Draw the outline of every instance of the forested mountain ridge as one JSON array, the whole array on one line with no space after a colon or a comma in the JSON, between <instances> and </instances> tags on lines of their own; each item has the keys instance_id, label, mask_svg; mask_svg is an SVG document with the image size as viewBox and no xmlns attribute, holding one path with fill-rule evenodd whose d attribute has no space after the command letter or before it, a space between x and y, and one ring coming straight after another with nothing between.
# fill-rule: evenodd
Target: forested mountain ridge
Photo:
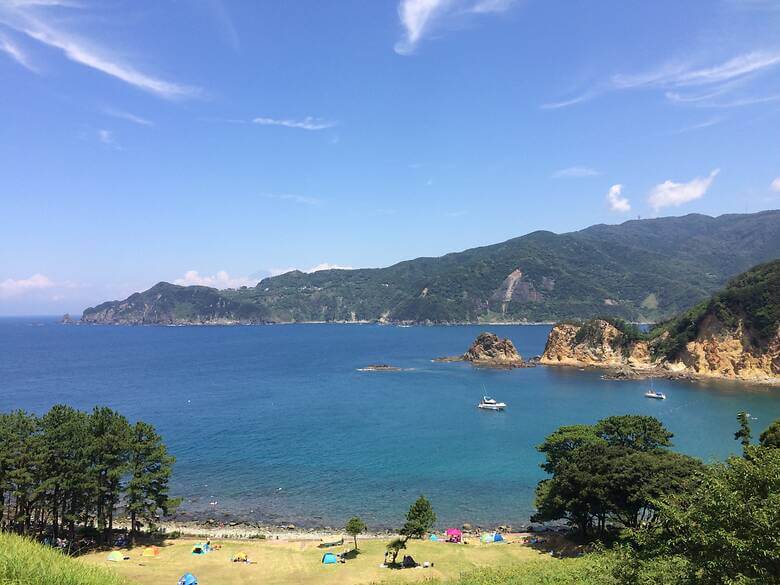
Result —
<instances>
[{"instance_id":1,"label":"forested mountain ridge","mask_svg":"<svg viewBox=\"0 0 780 585\"><path fill-rule=\"evenodd\" d=\"M656 321L673 315L710 296L731 277L759 263L780 257L780 210L748 214L733 214L716 217L694 214L679 217L633 220L617 225L595 225L580 231L560 234L540 230L505 242L432 258L416 258L384 268L348 270L326 270L308 274L295 271L262 280L256 287L222 290L196 286L186 287L163 283L121 301L112 301L85 310L81 320L90 323L161 324L192 323L258 323L320 321L399 321L445 323L499 321L547 321L608 315L636 321Z\"/></svg>"}]
</instances>

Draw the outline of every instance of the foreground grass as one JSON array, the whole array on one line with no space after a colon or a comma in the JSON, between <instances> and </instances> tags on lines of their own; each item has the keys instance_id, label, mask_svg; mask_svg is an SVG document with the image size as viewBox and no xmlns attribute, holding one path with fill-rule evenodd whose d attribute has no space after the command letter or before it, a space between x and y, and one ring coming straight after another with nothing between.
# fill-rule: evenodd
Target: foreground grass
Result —
<instances>
[{"instance_id":1,"label":"foreground grass","mask_svg":"<svg viewBox=\"0 0 780 585\"><path fill-rule=\"evenodd\" d=\"M0 532L0 585L125 585L126 581L112 572L65 556L53 549L15 535Z\"/></svg>"},{"instance_id":2,"label":"foreground grass","mask_svg":"<svg viewBox=\"0 0 780 585\"><path fill-rule=\"evenodd\" d=\"M412 581L453 579L480 567L498 567L532 562L541 566L560 562L518 543L455 545L425 541L410 541L407 552L419 562L430 561L434 563L433 568L396 570L378 567L382 563L387 540L365 540L360 542L360 553L345 564L321 565L323 550L318 548L316 542L292 541L244 541L223 542L221 550L214 551L204 556L192 556L191 551L194 539L167 541L158 558L142 558L140 547L124 552L131 559L117 563L107 562L105 552L88 554L81 559L94 566L109 568L130 581L142 585L159 585L174 584L182 574L189 571L198 577L200 585L246 585L252 583L275 584L362 584L386 581L403 583ZM238 552L246 552L254 564L231 563L230 558ZM352 547L336 547L328 550L339 553Z\"/></svg>"}]
</instances>

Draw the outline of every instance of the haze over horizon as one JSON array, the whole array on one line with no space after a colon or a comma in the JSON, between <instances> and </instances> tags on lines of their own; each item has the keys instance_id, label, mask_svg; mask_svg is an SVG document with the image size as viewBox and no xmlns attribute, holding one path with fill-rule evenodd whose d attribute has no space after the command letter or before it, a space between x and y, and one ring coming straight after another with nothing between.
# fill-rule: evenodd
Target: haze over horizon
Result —
<instances>
[{"instance_id":1,"label":"haze over horizon","mask_svg":"<svg viewBox=\"0 0 780 585\"><path fill-rule=\"evenodd\" d=\"M374 267L496 243L540 229L564 232L641 217L752 212L780 207L780 10L769 0L667 1L629 5L615 0L592 5L534 0L417 0L282 4L217 0L170 3L73 0L0 0L0 82L6 90L0 114L3 175L0 232L0 315L77 313L87 306L142 290L159 281L237 287L293 268Z\"/></svg>"}]
</instances>

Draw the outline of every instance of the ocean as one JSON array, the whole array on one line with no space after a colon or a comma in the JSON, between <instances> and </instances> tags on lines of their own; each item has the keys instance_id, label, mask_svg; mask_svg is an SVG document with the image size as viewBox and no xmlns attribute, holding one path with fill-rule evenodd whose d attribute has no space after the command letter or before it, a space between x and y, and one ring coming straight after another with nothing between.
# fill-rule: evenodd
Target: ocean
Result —
<instances>
[{"instance_id":1,"label":"ocean","mask_svg":"<svg viewBox=\"0 0 780 585\"><path fill-rule=\"evenodd\" d=\"M398 527L410 503L422 493L431 500L441 526L468 523L484 526L528 524L536 483L544 477L535 446L560 425L594 422L605 416L632 413L656 416L673 432L675 449L714 462L740 450L733 436L739 409L754 415L754 437L780 414L780 390L727 382L684 382L657 380L654 386L668 395L666 402L644 398L647 381L606 381L595 371L545 367L504 370L477 369L466 363L433 363L432 358L463 353L480 331L489 330L511 339L525 358L541 354L550 326L457 326L409 327L317 324L217 327L62 326L53 318L0 318L0 411L23 409L41 414L59 402L83 409L106 404L134 421L140 419L155 425L176 459L171 493L183 498L182 510L190 517L209 517L219 520L242 519L303 526L340 526L350 515L361 515L371 528ZM475 407L483 392L509 404L505 412L480 411ZM404 372L359 372L360 367L381 362L404 368Z\"/></svg>"}]
</instances>

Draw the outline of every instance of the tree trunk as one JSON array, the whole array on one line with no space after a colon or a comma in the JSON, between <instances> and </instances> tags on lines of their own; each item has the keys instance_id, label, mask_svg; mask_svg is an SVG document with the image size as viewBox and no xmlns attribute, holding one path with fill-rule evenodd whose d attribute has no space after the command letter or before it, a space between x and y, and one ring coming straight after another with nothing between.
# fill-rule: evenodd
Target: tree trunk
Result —
<instances>
[{"instance_id":1,"label":"tree trunk","mask_svg":"<svg viewBox=\"0 0 780 585\"><path fill-rule=\"evenodd\" d=\"M130 530L131 540L131 544L135 547L136 537L136 513L134 509L131 513L131 526Z\"/></svg>"}]
</instances>

